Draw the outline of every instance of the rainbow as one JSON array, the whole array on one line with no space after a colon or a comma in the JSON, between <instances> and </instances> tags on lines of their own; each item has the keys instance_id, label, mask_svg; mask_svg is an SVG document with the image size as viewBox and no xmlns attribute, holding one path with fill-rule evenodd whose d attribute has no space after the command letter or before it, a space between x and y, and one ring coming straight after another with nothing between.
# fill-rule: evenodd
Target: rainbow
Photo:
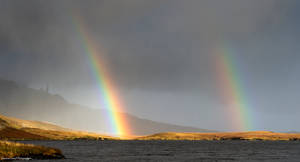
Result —
<instances>
[{"instance_id":1,"label":"rainbow","mask_svg":"<svg viewBox=\"0 0 300 162\"><path fill-rule=\"evenodd\" d=\"M112 135L122 137L130 135L130 129L128 123L125 118L126 117L119 112L123 112L124 108L119 96L112 78L108 70L108 66L104 63L106 62L101 57L102 52L99 48L99 44L96 43L89 34L80 18L73 16L73 23L76 27L76 32L78 33L81 43L85 49L85 53L88 59L91 71L94 75L97 82L98 89L101 94L101 100L104 106L109 112L109 117L112 131Z\"/></svg>"},{"instance_id":2,"label":"rainbow","mask_svg":"<svg viewBox=\"0 0 300 162\"><path fill-rule=\"evenodd\" d=\"M232 125L234 130L243 131L248 131L252 130L251 122L250 118L251 116L250 111L251 106L247 102L242 83L241 76L239 71L240 67L236 66L238 65L235 56L234 58L234 53L231 49L226 46L219 46L216 50L216 55L215 59L217 67L217 74L220 89L221 89L223 99L225 104L228 109L226 109L231 120Z\"/></svg>"}]
</instances>

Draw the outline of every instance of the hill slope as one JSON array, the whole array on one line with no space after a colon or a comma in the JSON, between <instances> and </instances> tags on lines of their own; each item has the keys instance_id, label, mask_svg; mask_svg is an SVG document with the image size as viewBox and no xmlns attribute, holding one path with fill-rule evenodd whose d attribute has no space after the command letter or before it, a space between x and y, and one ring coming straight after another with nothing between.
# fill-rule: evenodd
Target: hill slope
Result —
<instances>
[{"instance_id":1,"label":"hill slope","mask_svg":"<svg viewBox=\"0 0 300 162\"><path fill-rule=\"evenodd\" d=\"M179 133L171 132L161 133L135 138L138 140L300 140L300 134L280 133L271 132L267 131L254 131L252 132L227 132L207 133Z\"/></svg>"},{"instance_id":2,"label":"hill slope","mask_svg":"<svg viewBox=\"0 0 300 162\"><path fill-rule=\"evenodd\" d=\"M40 122L38 121L30 121L13 118L0 115L0 141L1 139L10 140L62 140L85 139L98 139L102 140L107 139L115 139L117 138L110 137L108 136L85 132L75 131L57 126L52 124Z\"/></svg>"},{"instance_id":3,"label":"hill slope","mask_svg":"<svg viewBox=\"0 0 300 162\"><path fill-rule=\"evenodd\" d=\"M45 121L57 124L67 128L92 132L109 132L111 128L108 117L109 116L107 111L102 109L93 109L83 106L68 103L60 95L53 95L41 90L37 90L17 85L15 82L3 80L0 79L0 113L8 116L12 116L28 120L32 120ZM121 113L120 115L125 117L131 126L132 128L132 133L136 135L145 135L163 132L212 132L209 130L175 125L157 122L140 118L126 113Z\"/></svg>"},{"instance_id":4,"label":"hill slope","mask_svg":"<svg viewBox=\"0 0 300 162\"><path fill-rule=\"evenodd\" d=\"M59 140L89 139L94 140L103 140L107 139L116 140L120 139L97 134L93 133L75 131L57 126L52 124L35 121L28 121L4 116L0 114L0 140ZM300 140L300 134L292 133L278 133L266 131L254 131L252 132L227 132L205 133L184 133L170 132L153 134L153 135L125 138L122 139L145 140Z\"/></svg>"},{"instance_id":5,"label":"hill slope","mask_svg":"<svg viewBox=\"0 0 300 162\"><path fill-rule=\"evenodd\" d=\"M0 114L0 128L3 127L10 127L22 129L23 128L36 128L45 130L60 131L73 131L70 129L64 128L56 125L44 122L36 121L24 120L11 117L8 117Z\"/></svg>"}]
</instances>

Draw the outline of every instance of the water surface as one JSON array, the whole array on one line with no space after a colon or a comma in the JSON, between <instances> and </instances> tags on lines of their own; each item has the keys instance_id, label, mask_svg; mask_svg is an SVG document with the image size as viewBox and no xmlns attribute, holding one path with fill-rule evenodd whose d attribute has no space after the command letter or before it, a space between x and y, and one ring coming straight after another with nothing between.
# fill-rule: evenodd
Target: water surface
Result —
<instances>
[{"instance_id":1,"label":"water surface","mask_svg":"<svg viewBox=\"0 0 300 162\"><path fill-rule=\"evenodd\" d=\"M232 161L300 161L300 141L23 141L23 143L29 143L59 148L62 150L67 159L57 160L50 160L48 161L61 162L68 162L85 161L89 162L96 161L162 161ZM32 160L37 161L45 162L49 160Z\"/></svg>"}]
</instances>

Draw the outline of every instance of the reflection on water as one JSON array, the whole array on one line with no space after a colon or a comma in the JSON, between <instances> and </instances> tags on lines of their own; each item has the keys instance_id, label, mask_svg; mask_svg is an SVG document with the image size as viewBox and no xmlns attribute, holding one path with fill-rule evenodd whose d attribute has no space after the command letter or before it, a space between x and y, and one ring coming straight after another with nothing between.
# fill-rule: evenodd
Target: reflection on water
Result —
<instances>
[{"instance_id":1,"label":"reflection on water","mask_svg":"<svg viewBox=\"0 0 300 162\"><path fill-rule=\"evenodd\" d=\"M54 147L61 149L67 158L62 160L55 160L55 162L91 161L300 161L300 141L22 141L25 143L30 143ZM41 160L44 162L48 160Z\"/></svg>"}]
</instances>

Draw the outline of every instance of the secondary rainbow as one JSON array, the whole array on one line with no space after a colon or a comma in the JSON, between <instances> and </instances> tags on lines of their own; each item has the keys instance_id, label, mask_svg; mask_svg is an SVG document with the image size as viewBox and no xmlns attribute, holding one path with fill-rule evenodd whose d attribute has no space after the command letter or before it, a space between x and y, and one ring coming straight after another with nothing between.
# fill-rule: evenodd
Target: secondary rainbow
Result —
<instances>
[{"instance_id":1,"label":"secondary rainbow","mask_svg":"<svg viewBox=\"0 0 300 162\"><path fill-rule=\"evenodd\" d=\"M217 68L218 80L221 90L223 99L225 104L228 109L225 109L229 116L234 130L243 131L248 131L252 130L251 119L250 121L251 116L250 111L251 111L251 107L246 99L245 92L242 80L241 74L239 70L242 67L239 67L236 57L235 57L232 49L226 46L220 46L216 48L216 62Z\"/></svg>"},{"instance_id":2,"label":"secondary rainbow","mask_svg":"<svg viewBox=\"0 0 300 162\"><path fill-rule=\"evenodd\" d=\"M116 136L121 137L127 136L131 134L130 131L129 125L124 116L119 112L124 112L123 103L122 103L117 91L117 88L114 83L109 71L108 72L108 67L105 62L101 56L102 52L100 49L100 45L95 42L92 38L92 36L88 33L84 24L80 18L73 16L73 24L75 24L77 33L78 33L81 43L85 50L85 53L89 61L90 68L92 71L98 84L98 89L101 94L101 100L105 108L109 110L109 117L112 129L112 134Z\"/></svg>"}]
</instances>

